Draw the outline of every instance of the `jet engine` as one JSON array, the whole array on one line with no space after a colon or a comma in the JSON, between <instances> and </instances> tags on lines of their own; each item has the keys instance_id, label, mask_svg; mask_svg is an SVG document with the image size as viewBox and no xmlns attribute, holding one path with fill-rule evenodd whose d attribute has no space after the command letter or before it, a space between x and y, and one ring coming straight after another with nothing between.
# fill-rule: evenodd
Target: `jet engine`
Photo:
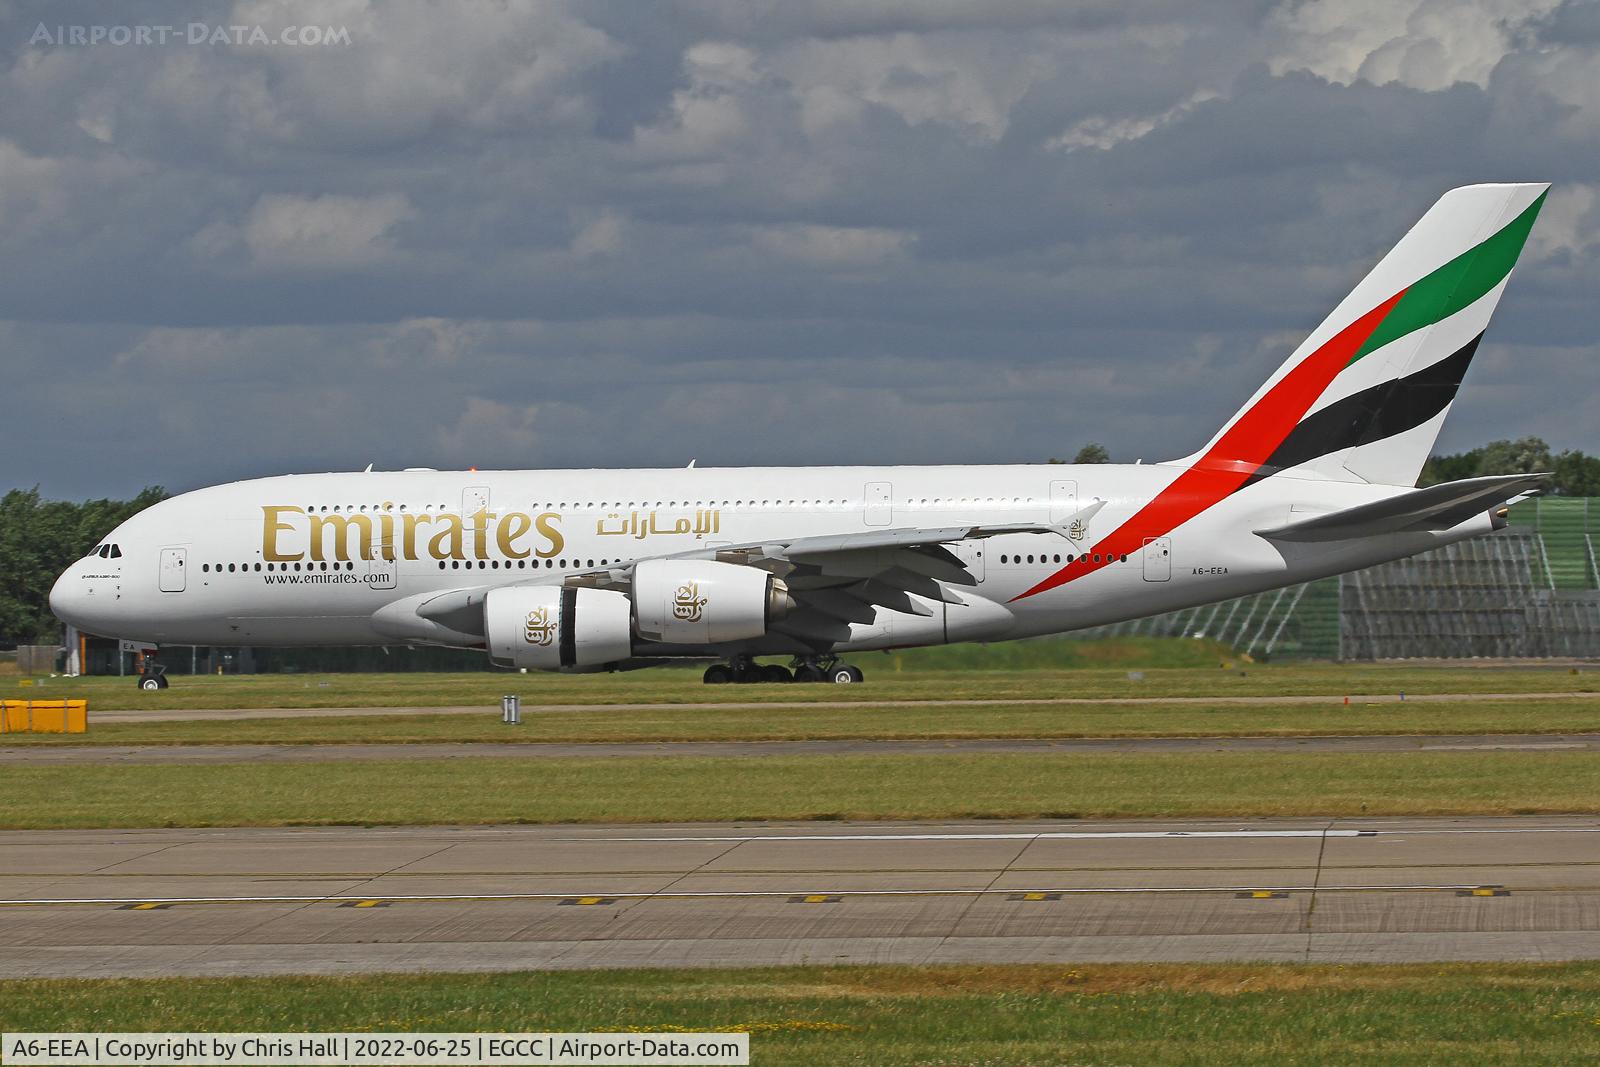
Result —
<instances>
[{"instance_id":1,"label":"jet engine","mask_svg":"<svg viewBox=\"0 0 1600 1067\"><path fill-rule=\"evenodd\" d=\"M492 660L502 665L543 670L596 667L628 658L631 652L631 615L629 599L618 591L546 586L511 586L488 591L484 606L486 644Z\"/></svg>"},{"instance_id":2,"label":"jet engine","mask_svg":"<svg viewBox=\"0 0 1600 1067\"><path fill-rule=\"evenodd\" d=\"M795 606L783 582L768 572L747 566L704 560L662 560L641 561L634 569L632 584L635 631L643 638L666 643L703 645L762 637L771 623L787 615Z\"/></svg>"}]
</instances>

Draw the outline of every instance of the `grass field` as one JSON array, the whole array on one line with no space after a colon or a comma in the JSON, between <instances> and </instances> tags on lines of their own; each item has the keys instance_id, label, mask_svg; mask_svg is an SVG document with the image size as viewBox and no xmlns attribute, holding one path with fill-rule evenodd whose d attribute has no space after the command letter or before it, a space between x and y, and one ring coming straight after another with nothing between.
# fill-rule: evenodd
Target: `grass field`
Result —
<instances>
[{"instance_id":1,"label":"grass field","mask_svg":"<svg viewBox=\"0 0 1600 1067\"><path fill-rule=\"evenodd\" d=\"M967 706L920 705L889 707L853 702L759 711L743 708L591 708L575 712L526 709L520 727L502 725L497 708L477 715L419 715L97 723L85 735L7 734L0 741L7 745L270 744L545 742L748 740L1031 738L1204 736L1309 736L1339 734L1568 733L1600 730L1600 697L1576 696L1560 699L1362 704L1166 705L1158 703L1048 706L999 703Z\"/></svg>"},{"instance_id":2,"label":"grass field","mask_svg":"<svg viewBox=\"0 0 1600 1067\"><path fill-rule=\"evenodd\" d=\"M698 671L675 668L614 674L569 676L513 673L317 675L173 676L171 689L147 694L137 689L131 679L110 677L44 679L29 687L16 680L0 680L0 696L12 698L88 698L92 711L217 708L438 706L475 705L497 708L502 694L517 693L529 709L545 704L817 702L826 703L929 699L971 699L997 701L1046 697L1123 698L1183 696L1230 696L1509 693L1600 693L1600 669L1554 668L1466 668L1459 666L1254 665L1221 659L1207 667L953 670L896 669L894 656L871 655L856 658L868 675L866 685L702 685Z\"/></svg>"},{"instance_id":3,"label":"grass field","mask_svg":"<svg viewBox=\"0 0 1600 1067\"><path fill-rule=\"evenodd\" d=\"M797 968L729 971L644 971L307 978L0 982L0 1028L9 1031L140 1030L274 1031L286 1029L349 1031L749 1031L753 1063L998 1064L1499 1064L1577 1064L1600 1058L1600 964L1399 966L1173 965Z\"/></svg>"},{"instance_id":4,"label":"grass field","mask_svg":"<svg viewBox=\"0 0 1600 1067\"><path fill-rule=\"evenodd\" d=\"M582 823L764 820L1272 816L1585 813L1600 811L1600 757L1588 752L1468 752L1342 755L1212 752L1199 754L985 755L720 758L550 759L535 764L505 759L324 762L283 764L13 766L5 769L0 827L20 829L249 825Z\"/></svg>"}]
</instances>

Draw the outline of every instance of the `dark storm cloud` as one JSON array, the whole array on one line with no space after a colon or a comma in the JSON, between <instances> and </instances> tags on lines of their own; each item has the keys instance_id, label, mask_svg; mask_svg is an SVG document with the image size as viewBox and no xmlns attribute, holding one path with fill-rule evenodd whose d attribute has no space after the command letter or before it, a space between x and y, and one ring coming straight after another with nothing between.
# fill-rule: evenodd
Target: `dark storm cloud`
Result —
<instances>
[{"instance_id":1,"label":"dark storm cloud","mask_svg":"<svg viewBox=\"0 0 1600 1067\"><path fill-rule=\"evenodd\" d=\"M181 487L266 472L413 465L575 465L1038 460L1102 440L1121 458L1181 456L1203 440L1445 188L1470 181L1550 179L1558 184L1441 443L1533 432L1591 450L1599 248L1600 44L1590 4L1371 0L1365 3L818 3L753 4L142 4L117 7L118 25L346 26L349 46L189 45L88 47L36 42L38 27L107 24L99 5L16 5L0 21L0 335L15 404L7 428L34 449L8 449L0 480L57 494L124 493L149 481Z\"/></svg>"}]
</instances>

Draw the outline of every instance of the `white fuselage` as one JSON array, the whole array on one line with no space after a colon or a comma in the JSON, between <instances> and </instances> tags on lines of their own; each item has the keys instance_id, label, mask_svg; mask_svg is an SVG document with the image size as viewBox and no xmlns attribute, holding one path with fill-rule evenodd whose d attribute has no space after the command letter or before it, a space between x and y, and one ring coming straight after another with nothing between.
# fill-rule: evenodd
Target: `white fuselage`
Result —
<instances>
[{"instance_id":1,"label":"white fuselage","mask_svg":"<svg viewBox=\"0 0 1600 1067\"><path fill-rule=\"evenodd\" d=\"M1030 522L1063 524L1098 499L1104 502L1073 541L1054 533L1007 534L947 545L977 581L960 594L983 601L992 622L969 635L921 630L900 613L881 609L871 624L856 625L837 651L1049 634L1155 614L1347 571L1490 531L1487 515L1441 532L1394 534L1351 542L1295 546L1270 542L1253 531L1393 496L1403 488L1281 477L1264 479L1214 503L1135 554L1044 592L1024 595L1062 567L1061 558L1085 551L1172 485L1182 465L1153 464L677 469L339 473L274 477L227 484L175 496L134 517L107 538L121 553L117 558L86 557L62 576L51 599L58 614L88 632L156 645L370 645L406 643L373 627L373 613L401 599L435 591L546 581L553 585L572 575L656 556L803 536ZM779 640L751 646L749 651L789 651Z\"/></svg>"}]
</instances>

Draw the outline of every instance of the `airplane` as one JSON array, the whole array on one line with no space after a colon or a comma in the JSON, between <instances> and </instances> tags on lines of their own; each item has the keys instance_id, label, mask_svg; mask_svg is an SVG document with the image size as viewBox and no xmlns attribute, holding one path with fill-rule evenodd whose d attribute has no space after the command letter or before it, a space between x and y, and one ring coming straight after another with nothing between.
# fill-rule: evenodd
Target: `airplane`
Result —
<instances>
[{"instance_id":1,"label":"airplane","mask_svg":"<svg viewBox=\"0 0 1600 1067\"><path fill-rule=\"evenodd\" d=\"M1488 476L1416 489L1419 475L1550 187L1525 183L1464 186L1447 192L1200 450L1179 460L1143 464L454 471L422 469L291 475L220 484L166 499L126 521L54 583L50 608L64 622L147 653L141 689L167 686L155 652L166 645L417 645L481 649L500 667L585 673L708 659L704 682L862 682L848 654L960 642L992 642L1066 632L1243 596L1394 560L1505 527L1508 503L1535 489L1544 475Z\"/></svg>"}]
</instances>

